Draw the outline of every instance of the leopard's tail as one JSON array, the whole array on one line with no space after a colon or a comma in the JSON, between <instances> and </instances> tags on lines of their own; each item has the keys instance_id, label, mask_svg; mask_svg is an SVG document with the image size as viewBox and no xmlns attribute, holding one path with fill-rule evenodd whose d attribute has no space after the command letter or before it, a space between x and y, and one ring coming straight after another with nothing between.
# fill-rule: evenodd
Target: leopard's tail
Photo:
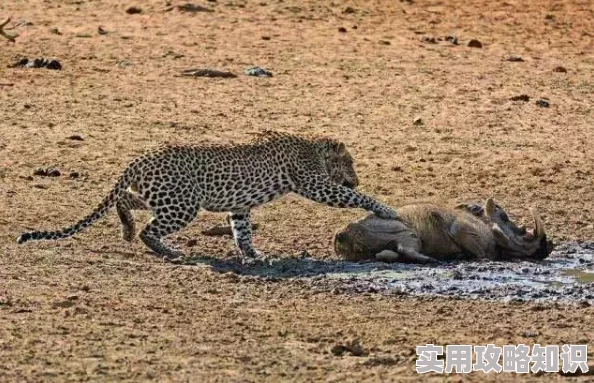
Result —
<instances>
[{"instance_id":1,"label":"leopard's tail","mask_svg":"<svg viewBox=\"0 0 594 383\"><path fill-rule=\"evenodd\" d=\"M36 231L24 233L17 238L17 242L20 244L33 240L56 240L70 237L88 227L101 218L111 209L124 194L128 188L132 185L135 177L135 171L134 166L130 166L126 170L120 177L114 187L98 206L88 215L73 225L56 231Z\"/></svg>"}]
</instances>

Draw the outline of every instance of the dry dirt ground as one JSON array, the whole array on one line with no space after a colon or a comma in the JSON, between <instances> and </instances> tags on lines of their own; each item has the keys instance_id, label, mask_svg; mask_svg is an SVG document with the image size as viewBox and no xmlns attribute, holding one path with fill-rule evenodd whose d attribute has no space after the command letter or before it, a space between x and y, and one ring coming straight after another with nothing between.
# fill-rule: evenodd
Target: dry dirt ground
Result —
<instances>
[{"instance_id":1,"label":"dry dirt ground","mask_svg":"<svg viewBox=\"0 0 594 383\"><path fill-rule=\"evenodd\" d=\"M334 291L315 287L307 281L243 277L202 266L165 265L138 243L122 242L115 212L72 240L16 245L15 237L26 229L60 227L81 218L106 194L128 161L148 148L167 142L241 142L264 128L300 133L322 133L343 139L355 156L363 190L395 206L409 200L476 201L492 196L518 217L526 217L526 207L538 206L555 241L592 237L594 106L594 9L590 0L523 0L374 1L220 0L199 3L214 12L187 13L164 1L2 0L0 16L14 16L7 33L20 33L15 44L0 40L0 381L243 381L417 381L414 347L419 344L547 344L586 343L594 340L594 308L557 305L487 303ZM259 249L282 258L298 257L305 249L312 257L332 261L332 233L364 212L333 209L291 196L255 210L254 218L261 226L254 239ZM200 231L223 220L223 215L205 213L189 228L170 240L190 253L223 259L238 256L230 237L201 237ZM490 374L422 376L428 381L590 380L592 376ZM64 70L7 68L21 57L59 58ZM181 70L206 67L235 72L237 79L179 78ZM363 356L331 354L331 348L358 338L365 351ZM247 77L242 71L255 64L273 71L273 78ZM33 176L35 168L57 166L63 175L54 178ZM141 14L125 13L133 4L143 9ZM438 39L455 34L460 45ZM483 48L467 47L470 39L479 39ZM535 104L542 97L551 103L547 109ZM509 100L523 94L530 96L527 102ZM507 61L509 56L522 56L523 62ZM437 37L435 45L420 39ZM68 139L79 134L84 141Z\"/></svg>"}]
</instances>

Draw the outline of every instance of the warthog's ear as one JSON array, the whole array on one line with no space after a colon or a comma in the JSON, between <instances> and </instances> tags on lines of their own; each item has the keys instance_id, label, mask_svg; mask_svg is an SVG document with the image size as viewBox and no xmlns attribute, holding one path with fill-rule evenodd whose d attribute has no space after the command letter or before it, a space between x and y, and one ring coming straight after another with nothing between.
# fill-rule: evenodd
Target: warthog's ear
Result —
<instances>
[{"instance_id":1,"label":"warthog's ear","mask_svg":"<svg viewBox=\"0 0 594 383\"><path fill-rule=\"evenodd\" d=\"M497 208L497 207L493 199L494 198L488 198L485 204L485 212L487 217L491 218L495 215Z\"/></svg>"},{"instance_id":2,"label":"warthog's ear","mask_svg":"<svg viewBox=\"0 0 594 383\"><path fill-rule=\"evenodd\" d=\"M347 154L348 152L345 144L341 142L339 142L337 148L337 152L341 157Z\"/></svg>"},{"instance_id":3,"label":"warthog's ear","mask_svg":"<svg viewBox=\"0 0 594 383\"><path fill-rule=\"evenodd\" d=\"M461 203L463 204L458 204L455 209L464 210L478 217L482 216L484 212L484 210L483 206L476 204L469 204Z\"/></svg>"}]
</instances>

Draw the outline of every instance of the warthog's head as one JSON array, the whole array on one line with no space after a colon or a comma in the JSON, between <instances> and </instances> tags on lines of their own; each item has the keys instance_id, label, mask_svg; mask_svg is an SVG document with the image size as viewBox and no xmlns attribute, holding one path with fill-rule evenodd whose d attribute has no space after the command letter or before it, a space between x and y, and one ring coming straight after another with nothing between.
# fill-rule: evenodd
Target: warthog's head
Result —
<instances>
[{"instance_id":1,"label":"warthog's head","mask_svg":"<svg viewBox=\"0 0 594 383\"><path fill-rule=\"evenodd\" d=\"M350 188L354 188L358 186L359 182L356 172L355 172L353 159L346 147L344 143L331 139L325 139L324 141L326 150L325 157L325 164L327 172L332 180L337 183Z\"/></svg>"},{"instance_id":2,"label":"warthog's head","mask_svg":"<svg viewBox=\"0 0 594 383\"><path fill-rule=\"evenodd\" d=\"M461 204L456 207L465 210L474 215L490 226L495 239L496 244L502 258L521 258L544 259L553 251L553 241L547 240L544 225L541 219L535 209L531 209L531 213L534 221L534 228L527 230L524 226L520 227L515 223L509 219L508 215L503 208L495 203L492 198L488 198L484 206L473 204Z\"/></svg>"}]
</instances>

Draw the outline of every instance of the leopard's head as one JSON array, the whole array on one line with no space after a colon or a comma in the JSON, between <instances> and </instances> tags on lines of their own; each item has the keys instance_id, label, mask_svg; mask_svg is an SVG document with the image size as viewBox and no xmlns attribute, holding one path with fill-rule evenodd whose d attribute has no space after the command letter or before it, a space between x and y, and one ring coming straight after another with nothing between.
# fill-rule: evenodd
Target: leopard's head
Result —
<instances>
[{"instance_id":1,"label":"leopard's head","mask_svg":"<svg viewBox=\"0 0 594 383\"><path fill-rule=\"evenodd\" d=\"M325 151L324 156L325 166L331 180L346 187L353 189L359 185L359 181L354 166L354 161L345 144L336 140L326 139L325 142Z\"/></svg>"}]
</instances>

